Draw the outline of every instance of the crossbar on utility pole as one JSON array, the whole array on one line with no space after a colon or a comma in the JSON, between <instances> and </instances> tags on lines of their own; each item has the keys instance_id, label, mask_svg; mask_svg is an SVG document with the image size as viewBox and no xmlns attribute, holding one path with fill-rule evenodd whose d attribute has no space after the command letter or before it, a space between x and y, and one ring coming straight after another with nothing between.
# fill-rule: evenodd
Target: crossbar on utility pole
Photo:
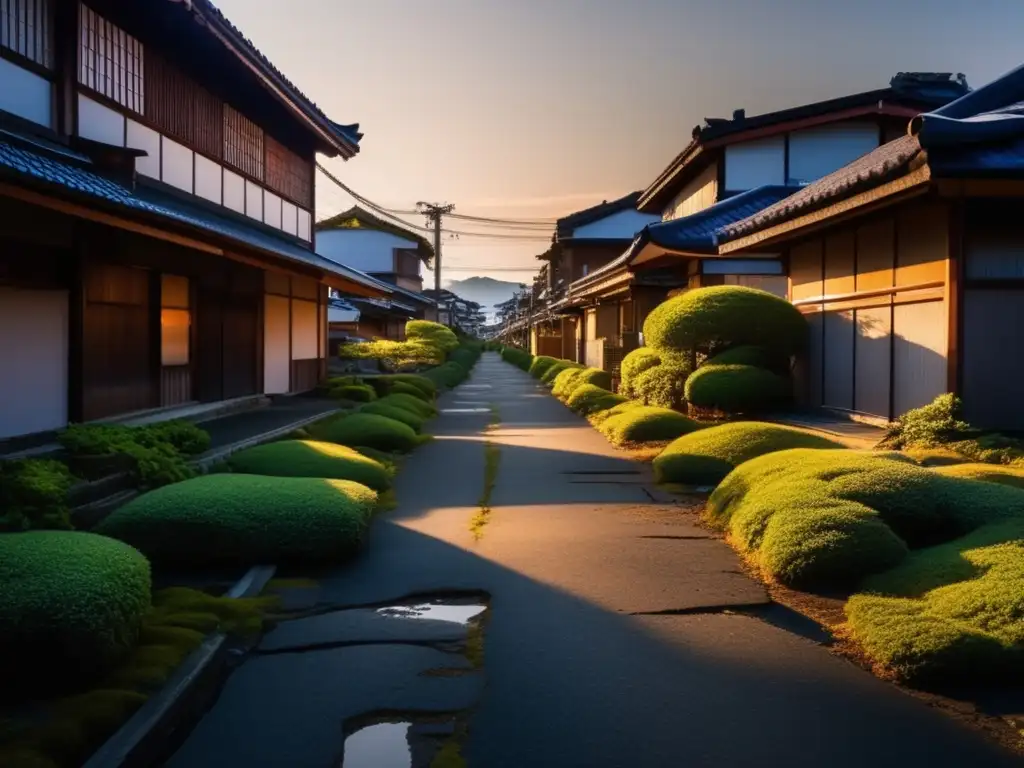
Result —
<instances>
[{"instance_id":1,"label":"crossbar on utility pole","mask_svg":"<svg viewBox=\"0 0 1024 768\"><path fill-rule=\"evenodd\" d=\"M417 203L429 222L433 224L434 232L434 265L436 298L440 312L441 286L441 240L442 220L444 215L453 212L455 208L454 204L434 204L421 202Z\"/></svg>"}]
</instances>

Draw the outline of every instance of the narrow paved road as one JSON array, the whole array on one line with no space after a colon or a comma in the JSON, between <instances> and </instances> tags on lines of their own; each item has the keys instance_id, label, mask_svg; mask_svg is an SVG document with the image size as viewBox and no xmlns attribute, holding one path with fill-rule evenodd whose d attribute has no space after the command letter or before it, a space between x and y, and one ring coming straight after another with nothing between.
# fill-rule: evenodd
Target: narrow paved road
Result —
<instances>
[{"instance_id":1,"label":"narrow paved road","mask_svg":"<svg viewBox=\"0 0 1024 768\"><path fill-rule=\"evenodd\" d=\"M234 672L218 702L170 762L171 766L337 766L342 758L342 721L372 711L451 711L472 706L465 756L470 768L775 766L800 767L1010 766L1018 763L967 729L805 639L761 620L757 612L767 601L764 589L741 574L734 554L670 505L658 502L644 468L616 454L604 439L521 373L490 353L480 362L471 381L441 399L444 411L433 427L438 438L410 458L398 480L399 509L379 520L363 557L321 581L315 598L324 604L345 606L381 603L415 593L481 589L490 595L483 675L431 676L422 672L452 663L440 649L422 643L454 631L426 621L420 636L397 639L372 616L350 611L285 624L268 637L269 645ZM479 512L488 441L499 449L500 465L481 539L474 538L470 525ZM501 425L489 427L495 407Z\"/></svg>"}]
</instances>

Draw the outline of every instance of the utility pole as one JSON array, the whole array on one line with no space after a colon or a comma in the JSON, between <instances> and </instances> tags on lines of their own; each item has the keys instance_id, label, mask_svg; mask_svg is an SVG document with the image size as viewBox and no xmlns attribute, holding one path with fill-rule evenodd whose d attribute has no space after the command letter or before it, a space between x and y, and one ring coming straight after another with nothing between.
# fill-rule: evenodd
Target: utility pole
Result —
<instances>
[{"instance_id":1,"label":"utility pole","mask_svg":"<svg viewBox=\"0 0 1024 768\"><path fill-rule=\"evenodd\" d=\"M433 223L434 233L434 258L435 290L439 308L440 310L441 290L441 238L442 220L444 215L453 212L455 208L454 204L434 204L421 202L417 202L417 207L421 208L429 223Z\"/></svg>"}]
</instances>

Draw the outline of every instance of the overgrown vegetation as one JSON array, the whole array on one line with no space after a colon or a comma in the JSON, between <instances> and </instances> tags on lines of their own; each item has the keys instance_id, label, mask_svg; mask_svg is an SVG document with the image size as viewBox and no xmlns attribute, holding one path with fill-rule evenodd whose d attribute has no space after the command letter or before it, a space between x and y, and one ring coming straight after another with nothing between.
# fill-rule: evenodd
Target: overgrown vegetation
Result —
<instances>
[{"instance_id":1,"label":"overgrown vegetation","mask_svg":"<svg viewBox=\"0 0 1024 768\"><path fill-rule=\"evenodd\" d=\"M288 477L327 478L358 482L376 491L384 491L391 487L392 474L384 464L359 452L353 448L335 443L306 440L282 440L246 449L229 456L228 463L234 472L245 474Z\"/></svg>"},{"instance_id":2,"label":"overgrown vegetation","mask_svg":"<svg viewBox=\"0 0 1024 768\"><path fill-rule=\"evenodd\" d=\"M96 532L125 542L140 550L155 563L163 565L206 566L215 565L250 566L256 564L298 562L305 564L343 560L358 551L378 498L376 493L364 485L346 480L262 476L239 474L221 474L205 476L152 491L116 510L98 525Z\"/></svg>"},{"instance_id":3,"label":"overgrown vegetation","mask_svg":"<svg viewBox=\"0 0 1024 768\"><path fill-rule=\"evenodd\" d=\"M482 491L478 503L478 509L470 523L470 530L476 540L480 540L489 521L492 512L491 505L491 497L497 478L501 457L500 446L492 441L488 440L484 444L485 465ZM496 406L492 405L488 428L494 428L501 422Z\"/></svg>"},{"instance_id":4,"label":"overgrown vegetation","mask_svg":"<svg viewBox=\"0 0 1024 768\"><path fill-rule=\"evenodd\" d=\"M111 460L122 456L125 465L143 487L154 488L193 477L196 473L188 466L187 459L209 450L211 437L203 430L194 424L184 421L168 421L161 423L137 427L115 424L90 424L72 425L60 434L59 439L62 445L69 453L72 470L88 478L109 474L112 466Z\"/></svg>"},{"instance_id":5,"label":"overgrown vegetation","mask_svg":"<svg viewBox=\"0 0 1024 768\"><path fill-rule=\"evenodd\" d=\"M71 528L68 494L75 480L66 466L60 461L41 459L0 461L0 533L45 529L65 530Z\"/></svg>"},{"instance_id":6,"label":"overgrown vegetation","mask_svg":"<svg viewBox=\"0 0 1024 768\"><path fill-rule=\"evenodd\" d=\"M760 422L734 422L704 429L687 434L672 443L652 462L657 482L705 486L716 486L736 467L753 458L778 451L797 448L836 449L844 448L841 444L821 436L783 426Z\"/></svg>"}]
</instances>

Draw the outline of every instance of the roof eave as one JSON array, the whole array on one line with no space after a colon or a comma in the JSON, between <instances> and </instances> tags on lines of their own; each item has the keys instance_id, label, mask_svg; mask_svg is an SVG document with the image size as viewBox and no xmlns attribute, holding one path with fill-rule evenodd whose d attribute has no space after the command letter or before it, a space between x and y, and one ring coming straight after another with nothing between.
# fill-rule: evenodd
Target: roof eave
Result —
<instances>
[{"instance_id":1,"label":"roof eave","mask_svg":"<svg viewBox=\"0 0 1024 768\"><path fill-rule=\"evenodd\" d=\"M891 181L870 188L849 196L828 200L821 206L727 240L722 236L718 249L719 255L764 248L810 231L832 225L840 220L865 214L882 207L886 207L927 192L932 178L931 169L926 163L918 168Z\"/></svg>"}]
</instances>

